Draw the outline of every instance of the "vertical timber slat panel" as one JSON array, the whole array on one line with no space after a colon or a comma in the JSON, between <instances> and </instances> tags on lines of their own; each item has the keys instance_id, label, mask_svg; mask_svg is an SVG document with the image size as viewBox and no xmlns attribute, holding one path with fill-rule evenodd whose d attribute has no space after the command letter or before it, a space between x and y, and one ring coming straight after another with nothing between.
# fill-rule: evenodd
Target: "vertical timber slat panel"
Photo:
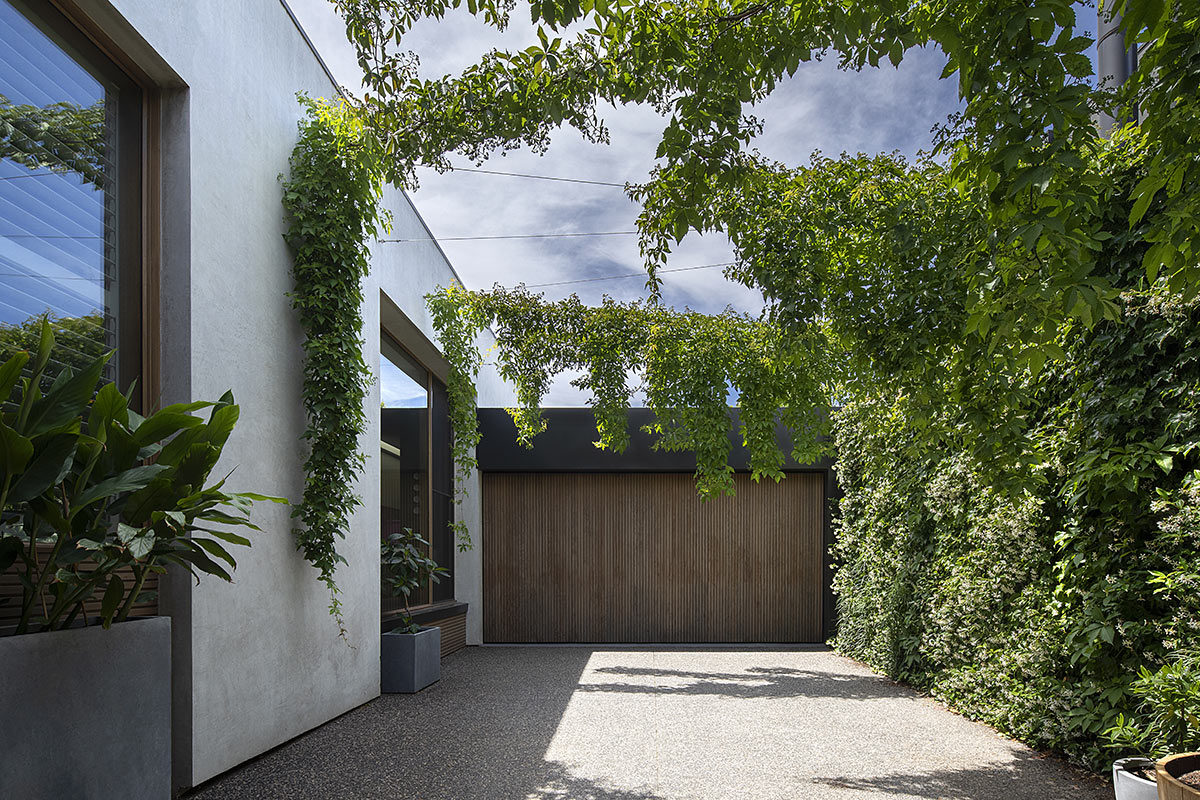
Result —
<instances>
[{"instance_id":1,"label":"vertical timber slat panel","mask_svg":"<svg viewBox=\"0 0 1200 800\"><path fill-rule=\"evenodd\" d=\"M666 643L671 642L812 642L821 641L824 476L813 473L793 473L777 484L770 480L754 483L747 474L735 474L736 495L700 502L690 474L485 473L483 477L484 567L484 640L490 642Z\"/></svg>"}]
</instances>

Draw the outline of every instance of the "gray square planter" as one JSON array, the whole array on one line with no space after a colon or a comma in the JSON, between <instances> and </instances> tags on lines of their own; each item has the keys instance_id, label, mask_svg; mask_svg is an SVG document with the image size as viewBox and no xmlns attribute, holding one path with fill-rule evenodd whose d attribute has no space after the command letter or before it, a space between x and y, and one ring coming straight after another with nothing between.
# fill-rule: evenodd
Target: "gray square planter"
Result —
<instances>
[{"instance_id":1,"label":"gray square planter","mask_svg":"<svg viewBox=\"0 0 1200 800\"><path fill-rule=\"evenodd\" d=\"M159 800L171 797L171 619L164 616L119 623L104 631L99 626L0 638L0 740L0 784L3 796L27 800L69 798L118 798Z\"/></svg>"},{"instance_id":2,"label":"gray square planter","mask_svg":"<svg viewBox=\"0 0 1200 800\"><path fill-rule=\"evenodd\" d=\"M440 659L441 629L436 627L427 627L415 634L393 631L382 634L381 649L381 692L386 693L416 693L440 679Z\"/></svg>"}]
</instances>

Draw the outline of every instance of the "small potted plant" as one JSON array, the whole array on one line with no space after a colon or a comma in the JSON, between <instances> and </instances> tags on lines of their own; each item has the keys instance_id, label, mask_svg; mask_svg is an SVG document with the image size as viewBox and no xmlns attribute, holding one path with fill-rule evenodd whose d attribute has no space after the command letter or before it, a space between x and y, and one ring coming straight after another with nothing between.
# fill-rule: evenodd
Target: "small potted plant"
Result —
<instances>
[{"instance_id":1,"label":"small potted plant","mask_svg":"<svg viewBox=\"0 0 1200 800\"><path fill-rule=\"evenodd\" d=\"M391 534L381 543L382 583L393 595L402 599L405 609L395 627L381 634L381 691L385 693L416 693L440 679L441 630L436 627L421 627L413 621L410 608L410 597L428 581L436 582L449 571L439 565L428 555L430 543L410 529Z\"/></svg>"},{"instance_id":2,"label":"small potted plant","mask_svg":"<svg viewBox=\"0 0 1200 800\"><path fill-rule=\"evenodd\" d=\"M1192 752L1200 748L1200 651L1180 651L1156 672L1143 667L1131 690L1140 701L1137 718L1119 717L1117 725L1106 733L1114 745L1160 758L1157 762L1146 756L1118 759L1113 766L1114 789L1119 800L1200 800L1200 753Z\"/></svg>"}]
</instances>

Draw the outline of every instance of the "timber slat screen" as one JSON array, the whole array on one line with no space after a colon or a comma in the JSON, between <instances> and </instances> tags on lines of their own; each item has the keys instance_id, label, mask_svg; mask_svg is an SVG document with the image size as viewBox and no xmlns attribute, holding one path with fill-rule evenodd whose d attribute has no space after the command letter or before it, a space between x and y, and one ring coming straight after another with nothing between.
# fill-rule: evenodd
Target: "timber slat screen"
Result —
<instances>
[{"instance_id":1,"label":"timber slat screen","mask_svg":"<svg viewBox=\"0 0 1200 800\"><path fill-rule=\"evenodd\" d=\"M691 474L486 473L483 477L484 640L488 642L660 643L821 642L824 476L797 472L780 481L753 482L747 474L735 474L736 495L700 502Z\"/></svg>"},{"instance_id":2,"label":"timber slat screen","mask_svg":"<svg viewBox=\"0 0 1200 800\"><path fill-rule=\"evenodd\" d=\"M14 630L20 618L22 593L22 588L15 565L4 572L0 572L0 636ZM150 616L157 615L159 606L157 597L158 585L158 575L149 575L143 585L142 592L155 592L155 598L133 605L129 617ZM104 586L86 603L84 608L89 624L95 624L100 612ZM123 579L127 587L131 587L134 581L132 569L125 567L117 570L116 574ZM44 560L50 549L50 545L39 545L38 550ZM40 615L43 607L39 602L33 616ZM45 596L47 606L51 601L51 597L47 592ZM83 621L82 615L76 619ZM39 630L36 625L31 630Z\"/></svg>"}]
</instances>

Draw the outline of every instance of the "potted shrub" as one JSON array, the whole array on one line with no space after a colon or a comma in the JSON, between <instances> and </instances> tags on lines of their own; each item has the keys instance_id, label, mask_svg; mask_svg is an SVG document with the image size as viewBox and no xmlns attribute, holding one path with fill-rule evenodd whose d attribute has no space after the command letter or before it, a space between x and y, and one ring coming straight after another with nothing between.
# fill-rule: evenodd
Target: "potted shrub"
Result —
<instances>
[{"instance_id":1,"label":"potted shrub","mask_svg":"<svg viewBox=\"0 0 1200 800\"><path fill-rule=\"evenodd\" d=\"M7 736L0 764L0 784L8 797L170 797L170 618L133 619L134 604L146 600L145 580L174 564L197 576L208 573L229 581L236 562L225 546L251 544L231 528L255 528L247 515L254 500L275 498L222 492L223 481L205 486L237 419L238 409L229 393L216 402L173 405L145 418L129 408L129 397L100 379L111 353L50 378L46 371L55 344L50 325L43 323L37 353L18 352L0 367L0 449L0 572L15 573L22 590L8 616L16 621L0 634L0 714ZM208 408L208 420L193 415Z\"/></svg>"},{"instance_id":2,"label":"potted shrub","mask_svg":"<svg viewBox=\"0 0 1200 800\"><path fill-rule=\"evenodd\" d=\"M436 627L421 627L413 621L410 608L410 596L428 581L436 582L448 571L439 565L428 555L430 543L409 528L390 535L381 543L382 583L395 596L402 598L405 608L396 626L381 635L381 691L385 693L415 693L440 679L440 629Z\"/></svg>"},{"instance_id":3,"label":"potted shrub","mask_svg":"<svg viewBox=\"0 0 1200 800\"><path fill-rule=\"evenodd\" d=\"M1119 759L1113 766L1114 787L1118 800L1200 800L1200 753L1190 752L1200 748L1200 651L1180 651L1156 672L1143 667L1131 688L1133 695L1140 700L1137 716L1129 720L1122 716L1107 735L1114 745L1160 758L1157 764L1150 758L1143 757Z\"/></svg>"}]
</instances>

